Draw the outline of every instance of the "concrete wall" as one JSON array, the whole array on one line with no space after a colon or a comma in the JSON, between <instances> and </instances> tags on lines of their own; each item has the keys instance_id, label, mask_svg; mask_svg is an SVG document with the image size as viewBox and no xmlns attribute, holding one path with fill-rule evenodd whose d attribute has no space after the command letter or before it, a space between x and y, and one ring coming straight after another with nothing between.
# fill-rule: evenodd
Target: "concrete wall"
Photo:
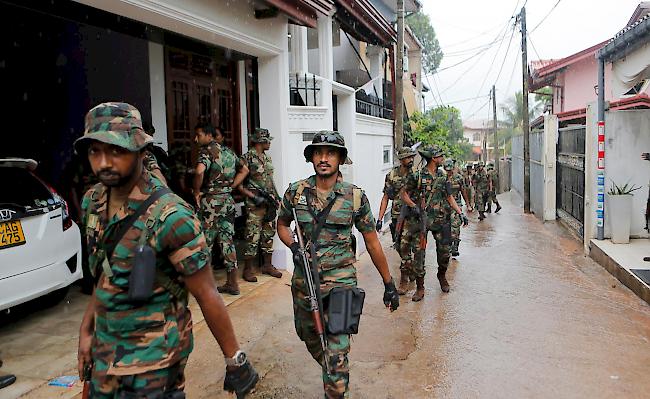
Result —
<instances>
[{"instance_id":1,"label":"concrete wall","mask_svg":"<svg viewBox=\"0 0 650 399\"><path fill-rule=\"evenodd\" d=\"M645 224L645 211L648 192L647 188L650 175L650 163L640 158L640 153L650 151L650 110L625 110L621 111L607 111L605 115L605 192L609 190L613 181L620 185L627 183L642 187L634 193L631 232L632 237L648 237L648 233L644 230ZM585 239L595 238L597 231L595 227L596 216L595 209L597 194L595 174L595 170L597 159L597 149L596 106L589 106L587 118L587 136L585 166L586 170L585 183L585 193L589 198L589 203L585 205ZM605 201L605 237L610 238L610 229L607 217L607 201Z\"/></svg>"},{"instance_id":2,"label":"concrete wall","mask_svg":"<svg viewBox=\"0 0 650 399\"><path fill-rule=\"evenodd\" d=\"M524 196L524 188L523 177L524 173L523 150L523 135L512 136L512 156L511 185L511 189L515 191L523 198Z\"/></svg>"},{"instance_id":3,"label":"concrete wall","mask_svg":"<svg viewBox=\"0 0 650 399\"><path fill-rule=\"evenodd\" d=\"M595 57L589 57L567 67L564 73L558 76L556 84L562 86L562 90L554 88L554 104L553 109L556 114L561 112L584 108L587 104L597 100L597 95L594 86L597 85L597 61ZM609 83L612 75L611 64L606 64L606 72L605 79ZM606 100L609 101L613 98L611 85L606 85Z\"/></svg>"}]
</instances>

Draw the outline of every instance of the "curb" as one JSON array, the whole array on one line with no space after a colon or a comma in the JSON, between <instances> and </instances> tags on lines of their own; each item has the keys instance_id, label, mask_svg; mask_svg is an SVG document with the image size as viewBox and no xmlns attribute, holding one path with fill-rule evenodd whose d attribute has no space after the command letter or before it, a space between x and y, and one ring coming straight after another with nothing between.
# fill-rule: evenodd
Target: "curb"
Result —
<instances>
[{"instance_id":1,"label":"curb","mask_svg":"<svg viewBox=\"0 0 650 399\"><path fill-rule=\"evenodd\" d=\"M623 267L604 252L601 248L596 245L591 244L589 254L590 257L608 271L611 275L615 277L623 284L633 292L640 298L650 305L650 289L631 272Z\"/></svg>"}]
</instances>

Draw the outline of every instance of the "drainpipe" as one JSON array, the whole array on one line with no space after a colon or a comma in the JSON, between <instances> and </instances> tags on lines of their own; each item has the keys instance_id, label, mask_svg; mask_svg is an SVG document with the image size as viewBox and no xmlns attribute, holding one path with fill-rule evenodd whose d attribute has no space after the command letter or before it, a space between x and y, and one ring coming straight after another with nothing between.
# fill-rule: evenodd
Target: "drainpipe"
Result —
<instances>
[{"instance_id":1,"label":"drainpipe","mask_svg":"<svg viewBox=\"0 0 650 399\"><path fill-rule=\"evenodd\" d=\"M605 59L599 51L598 56L598 101L597 106L598 128L598 152L597 175L597 208L596 212L597 224L597 240L604 240L604 221L605 211L604 207L605 187L605 77Z\"/></svg>"}]
</instances>

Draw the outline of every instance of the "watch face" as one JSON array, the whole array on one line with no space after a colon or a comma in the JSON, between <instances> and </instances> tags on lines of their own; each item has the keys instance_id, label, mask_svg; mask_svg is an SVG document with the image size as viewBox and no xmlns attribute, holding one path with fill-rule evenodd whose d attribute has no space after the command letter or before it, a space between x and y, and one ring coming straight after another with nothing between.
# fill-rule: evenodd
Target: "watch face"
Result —
<instances>
[{"instance_id":1,"label":"watch face","mask_svg":"<svg viewBox=\"0 0 650 399\"><path fill-rule=\"evenodd\" d=\"M242 351L240 351L236 356L235 360L238 365L241 365L245 363L246 359L246 354Z\"/></svg>"}]
</instances>

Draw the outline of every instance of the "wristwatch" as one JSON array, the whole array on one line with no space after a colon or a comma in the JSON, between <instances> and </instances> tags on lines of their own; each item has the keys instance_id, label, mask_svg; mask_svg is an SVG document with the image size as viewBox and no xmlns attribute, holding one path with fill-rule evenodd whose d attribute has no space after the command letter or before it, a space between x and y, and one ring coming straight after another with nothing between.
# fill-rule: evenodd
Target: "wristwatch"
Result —
<instances>
[{"instance_id":1,"label":"wristwatch","mask_svg":"<svg viewBox=\"0 0 650 399\"><path fill-rule=\"evenodd\" d=\"M232 358L230 358L226 357L225 360L226 366L234 366L238 367L243 365L245 364L247 360L247 356L245 352L241 350L238 350Z\"/></svg>"}]
</instances>

